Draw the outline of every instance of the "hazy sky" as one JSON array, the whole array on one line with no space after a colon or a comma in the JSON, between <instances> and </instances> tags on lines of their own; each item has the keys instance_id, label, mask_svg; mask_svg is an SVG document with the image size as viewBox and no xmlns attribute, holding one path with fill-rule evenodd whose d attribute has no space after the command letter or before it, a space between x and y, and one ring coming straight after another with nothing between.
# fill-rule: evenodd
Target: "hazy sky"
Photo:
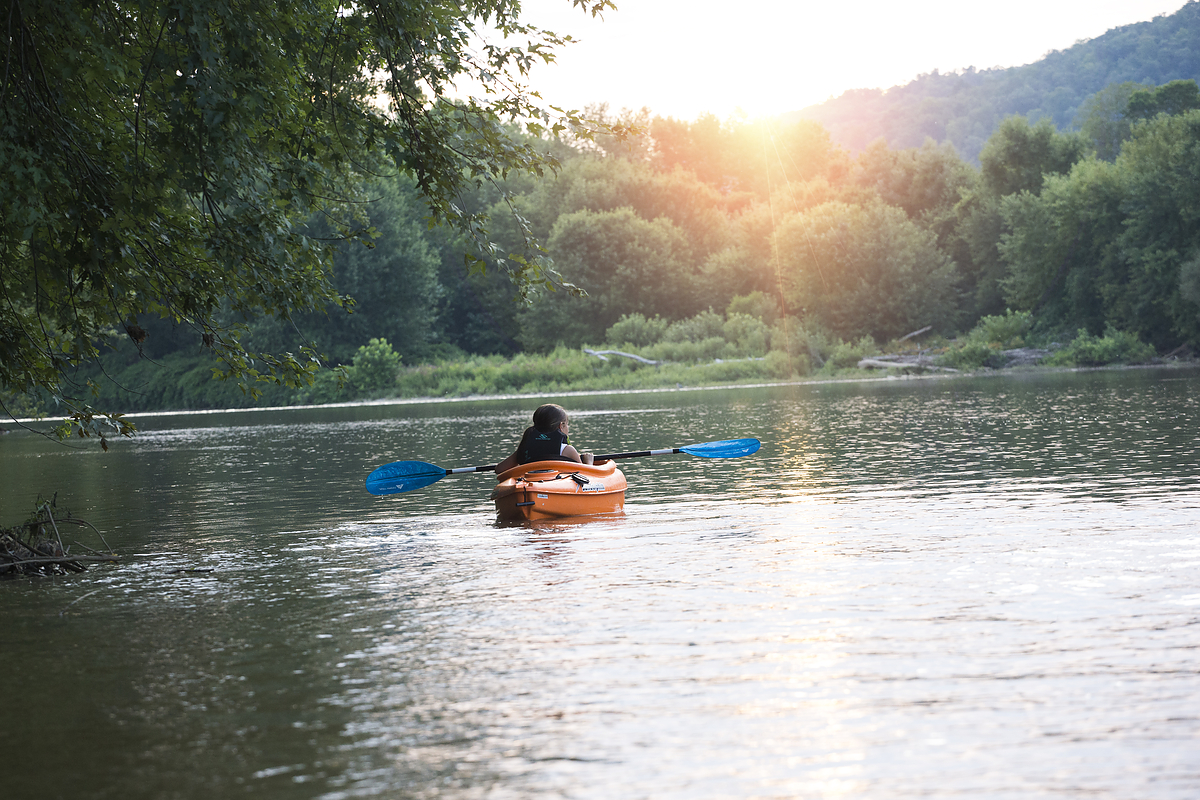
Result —
<instances>
[{"instance_id":1,"label":"hazy sky","mask_svg":"<svg viewBox=\"0 0 1200 800\"><path fill-rule=\"evenodd\" d=\"M983 3L976 0L921 0L906 3L893 0L721 0L615 0L619 9L600 22L572 8L569 0L522 0L525 21L584 41L561 50L557 64L537 68L531 82L549 102L574 108L606 100L613 109L649 107L655 114L691 119L707 111L725 119L740 109L752 117L778 114L818 103L852 88L885 88L907 82L925 72L1022 65L1113 28L1177 11L1186 0L1009 0Z\"/></svg>"}]
</instances>

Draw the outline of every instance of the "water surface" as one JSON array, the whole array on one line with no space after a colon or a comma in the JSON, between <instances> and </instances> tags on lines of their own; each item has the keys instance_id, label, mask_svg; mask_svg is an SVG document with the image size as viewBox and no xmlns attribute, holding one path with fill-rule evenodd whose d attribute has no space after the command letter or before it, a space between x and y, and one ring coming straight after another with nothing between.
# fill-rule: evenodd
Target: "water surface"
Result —
<instances>
[{"instance_id":1,"label":"water surface","mask_svg":"<svg viewBox=\"0 0 1200 800\"><path fill-rule=\"evenodd\" d=\"M1184 370L1131 370L566 398L576 442L604 453L748 436L764 440L759 455L726 462L673 455L623 463L631 488L624 516L580 523L498 526L484 476L454 476L413 494L374 499L361 488L366 472L385 461L416 458L450 467L494 463L512 449L536 401L508 400L141 418L142 434L110 450L65 448L24 432L0 438L0 520L23 519L39 491L100 527L125 560L78 576L0 581L1 668L10 681L0 712L0 743L12 759L4 795L20 797L784 798L1035 797L1192 798L1200 784L1200 465L1196 442L1200 373Z\"/></svg>"}]
</instances>

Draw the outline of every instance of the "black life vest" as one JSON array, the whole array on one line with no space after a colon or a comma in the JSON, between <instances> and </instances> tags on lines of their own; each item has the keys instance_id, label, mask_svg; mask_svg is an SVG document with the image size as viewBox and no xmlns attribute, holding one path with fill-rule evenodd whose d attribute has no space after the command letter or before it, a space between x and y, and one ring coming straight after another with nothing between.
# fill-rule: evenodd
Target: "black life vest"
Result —
<instances>
[{"instance_id":1,"label":"black life vest","mask_svg":"<svg viewBox=\"0 0 1200 800\"><path fill-rule=\"evenodd\" d=\"M542 431L534 427L530 427L525 430L517 449L517 456L519 464L524 464L539 461L553 460L572 461L561 454L562 446L569 440L559 429L555 428L549 431Z\"/></svg>"}]
</instances>

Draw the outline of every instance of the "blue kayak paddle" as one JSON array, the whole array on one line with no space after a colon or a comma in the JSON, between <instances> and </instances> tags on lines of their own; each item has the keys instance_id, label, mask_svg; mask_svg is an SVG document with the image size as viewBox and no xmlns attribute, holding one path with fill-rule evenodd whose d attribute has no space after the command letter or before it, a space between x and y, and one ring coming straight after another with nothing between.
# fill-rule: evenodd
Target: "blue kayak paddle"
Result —
<instances>
[{"instance_id":1,"label":"blue kayak paddle","mask_svg":"<svg viewBox=\"0 0 1200 800\"><path fill-rule=\"evenodd\" d=\"M367 490L374 495L381 495L408 492L430 485L449 475L495 471L495 465L446 469L430 463L418 461L397 461L380 467L371 472L365 482ZM594 462L611 460L683 453L706 458L734 458L754 454L760 447L760 442L753 438L709 442L674 448L599 455L594 456Z\"/></svg>"}]
</instances>

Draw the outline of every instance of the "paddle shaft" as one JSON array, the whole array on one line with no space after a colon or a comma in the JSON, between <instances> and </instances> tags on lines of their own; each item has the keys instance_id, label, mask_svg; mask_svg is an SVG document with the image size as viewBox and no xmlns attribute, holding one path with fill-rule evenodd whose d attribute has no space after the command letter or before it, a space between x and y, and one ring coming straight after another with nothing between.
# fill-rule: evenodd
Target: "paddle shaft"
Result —
<instances>
[{"instance_id":1,"label":"paddle shaft","mask_svg":"<svg viewBox=\"0 0 1200 800\"><path fill-rule=\"evenodd\" d=\"M666 448L668 449L651 450L599 455L594 456L595 461L613 460L639 457L677 454L685 451L679 448Z\"/></svg>"},{"instance_id":2,"label":"paddle shaft","mask_svg":"<svg viewBox=\"0 0 1200 800\"><path fill-rule=\"evenodd\" d=\"M667 448L667 449L639 451L600 455L593 456L593 462L650 456L677 454L685 451L678 448ZM448 469L444 470L446 475L482 472L494 472L497 465L467 467Z\"/></svg>"},{"instance_id":3,"label":"paddle shaft","mask_svg":"<svg viewBox=\"0 0 1200 800\"><path fill-rule=\"evenodd\" d=\"M446 475L460 474L482 472L494 472L497 465L489 465L485 466L466 467L449 469L444 470Z\"/></svg>"}]
</instances>

